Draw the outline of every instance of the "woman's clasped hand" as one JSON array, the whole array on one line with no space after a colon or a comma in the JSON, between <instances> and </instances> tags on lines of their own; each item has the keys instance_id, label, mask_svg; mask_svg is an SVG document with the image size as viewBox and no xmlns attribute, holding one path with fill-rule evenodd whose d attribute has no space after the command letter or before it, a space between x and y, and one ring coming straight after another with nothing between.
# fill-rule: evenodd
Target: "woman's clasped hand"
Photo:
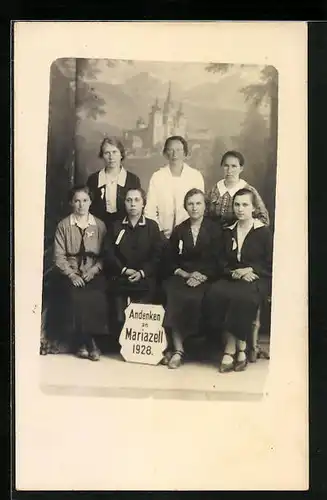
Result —
<instances>
[{"instance_id":1,"label":"woman's clasped hand","mask_svg":"<svg viewBox=\"0 0 327 500\"><path fill-rule=\"evenodd\" d=\"M248 268L242 268L236 269L231 271L231 275L233 279L243 279L246 281L250 282L254 281L260 277L255 273L254 273L252 268L250 267L246 267Z\"/></svg>"}]
</instances>

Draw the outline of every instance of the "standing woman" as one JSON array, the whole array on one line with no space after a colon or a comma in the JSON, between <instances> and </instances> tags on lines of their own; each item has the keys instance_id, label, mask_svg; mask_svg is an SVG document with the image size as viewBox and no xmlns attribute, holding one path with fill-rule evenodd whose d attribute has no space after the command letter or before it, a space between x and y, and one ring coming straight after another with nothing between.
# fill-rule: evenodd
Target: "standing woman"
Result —
<instances>
[{"instance_id":1,"label":"standing woman","mask_svg":"<svg viewBox=\"0 0 327 500\"><path fill-rule=\"evenodd\" d=\"M87 182L92 194L93 198L91 209L91 213L105 222L107 229L111 223L125 215L125 197L128 189L140 187L140 180L138 176L126 170L123 166L123 161L125 158L125 150L121 141L114 137L108 137L103 140L100 146L99 157L104 161L104 169L90 175Z\"/></svg>"},{"instance_id":2,"label":"standing woman","mask_svg":"<svg viewBox=\"0 0 327 500\"><path fill-rule=\"evenodd\" d=\"M221 160L221 166L224 170L224 178L216 183L207 195L207 209L209 215L220 220L223 227L227 227L231 223L235 222L236 218L233 210L232 201L233 197L238 190L245 188L250 189L253 193L256 208L255 217L262 221L265 225L269 225L269 215L264 203L259 194L254 187L250 185L244 180L239 177L243 171L245 162L242 154L237 151L227 151L223 156Z\"/></svg>"},{"instance_id":3,"label":"standing woman","mask_svg":"<svg viewBox=\"0 0 327 500\"><path fill-rule=\"evenodd\" d=\"M121 327L124 320L124 311L129 301L136 302L150 303L154 301L156 293L156 278L161 256L161 252L163 243L157 223L151 219L147 219L143 214L145 202L145 192L140 188L127 190L125 201L126 216L122 219L114 222L112 228L108 233L106 237L104 253L105 269L108 281L108 290L115 302L118 322L117 327Z\"/></svg>"},{"instance_id":4,"label":"standing woman","mask_svg":"<svg viewBox=\"0 0 327 500\"><path fill-rule=\"evenodd\" d=\"M200 326L202 301L209 283L219 273L219 262L221 243L221 230L219 225L204 216L205 208L205 194L200 190L195 188L190 190L185 196L184 205L189 217L174 229L169 244L169 256L170 276L163 284L166 295L165 316L163 325L170 333L173 350L167 353L164 359L164 364L168 364L168 368L178 368L182 363L184 352L184 342L186 338L197 334Z\"/></svg>"},{"instance_id":5,"label":"standing woman","mask_svg":"<svg viewBox=\"0 0 327 500\"><path fill-rule=\"evenodd\" d=\"M188 145L185 139L180 136L171 136L166 141L163 150L163 155L168 159L168 164L157 171L153 174L150 180L145 211L145 215L158 223L160 229L168 240L169 239L175 227L188 218L188 214L184 207L184 198L186 193L193 188L197 188L204 192L204 180L202 174L197 170L189 166L185 161L188 154Z\"/></svg>"},{"instance_id":6,"label":"standing woman","mask_svg":"<svg viewBox=\"0 0 327 500\"><path fill-rule=\"evenodd\" d=\"M101 356L92 335L99 334L108 334L107 315L107 305L105 293L106 287L105 277L102 272L103 266L101 253L106 229L104 223L89 213L91 202L91 195L88 186L77 186L70 191L69 200L72 210L71 215L60 221L56 230L54 242L54 261L58 276L55 313L60 323L60 331L67 340L73 336L73 341L78 357L87 358L96 362Z\"/></svg>"},{"instance_id":7,"label":"standing woman","mask_svg":"<svg viewBox=\"0 0 327 500\"><path fill-rule=\"evenodd\" d=\"M223 331L225 345L223 358L219 367L220 372L241 371L247 367L246 349L248 340L252 332L253 323L262 301L270 292L272 272L272 237L270 229L254 216L256 212L255 197L251 189L244 188L235 193L233 204L236 221L224 231L223 272L223 278L212 284L206 295L204 303L204 313L210 327L214 332Z\"/></svg>"}]
</instances>

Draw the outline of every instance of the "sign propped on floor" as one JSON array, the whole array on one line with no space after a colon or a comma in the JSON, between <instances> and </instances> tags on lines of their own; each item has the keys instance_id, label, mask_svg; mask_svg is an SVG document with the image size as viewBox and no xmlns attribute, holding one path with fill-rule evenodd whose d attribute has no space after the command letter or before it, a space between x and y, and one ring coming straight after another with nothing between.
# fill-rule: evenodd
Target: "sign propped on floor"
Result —
<instances>
[{"instance_id":1,"label":"sign propped on floor","mask_svg":"<svg viewBox=\"0 0 327 500\"><path fill-rule=\"evenodd\" d=\"M119 342L122 347L120 352L125 361L139 363L154 365L159 364L163 357L163 353L167 346L167 340L165 331L162 325L164 317L164 308L160 305L130 303L125 310L125 322L120 335Z\"/></svg>"}]
</instances>

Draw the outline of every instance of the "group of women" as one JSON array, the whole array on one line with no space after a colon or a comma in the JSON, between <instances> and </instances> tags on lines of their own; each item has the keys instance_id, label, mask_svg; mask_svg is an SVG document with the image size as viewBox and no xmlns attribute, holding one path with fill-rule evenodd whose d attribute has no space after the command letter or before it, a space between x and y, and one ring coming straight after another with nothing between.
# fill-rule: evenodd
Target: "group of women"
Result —
<instances>
[{"instance_id":1,"label":"group of women","mask_svg":"<svg viewBox=\"0 0 327 500\"><path fill-rule=\"evenodd\" d=\"M187 165L188 145L183 137L173 136L166 140L163 151L167 164L152 175L147 194L143 191L139 178L124 168L125 151L121 142L115 138L105 138L101 143L99 155L104 161L103 169L91 175L85 186L77 186L72 189L69 197L72 213L58 224L54 242L54 259L58 277L60 308L56 313L61 322L61 330L70 336L77 356L95 361L101 357L96 342L96 335L102 333L119 333L124 321L124 310L129 302L162 303L165 309L164 326L167 334L169 346L161 362L171 368L179 368L184 360L186 339L204 332L219 343L223 339L223 353L219 365L219 372L242 371L247 367L247 344L258 309L264 298L269 292L272 268L272 241L267 210L258 192L240 177L244 167L244 158L238 151L228 151L222 156L221 165L225 176L205 195L203 176L199 171Z\"/></svg>"}]
</instances>

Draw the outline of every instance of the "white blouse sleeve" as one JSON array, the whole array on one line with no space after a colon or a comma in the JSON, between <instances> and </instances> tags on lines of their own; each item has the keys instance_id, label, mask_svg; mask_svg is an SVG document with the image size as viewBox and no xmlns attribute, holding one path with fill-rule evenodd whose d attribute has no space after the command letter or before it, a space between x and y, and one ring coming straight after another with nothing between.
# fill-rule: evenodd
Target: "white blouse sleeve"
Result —
<instances>
[{"instance_id":1,"label":"white blouse sleeve","mask_svg":"<svg viewBox=\"0 0 327 500\"><path fill-rule=\"evenodd\" d=\"M155 221L156 221L160 228L159 222L158 203L158 197L157 188L155 180L155 175L153 175L150 180L149 185L147 196L147 201L146 206L144 211L144 215L149 218Z\"/></svg>"},{"instance_id":2,"label":"white blouse sleeve","mask_svg":"<svg viewBox=\"0 0 327 500\"><path fill-rule=\"evenodd\" d=\"M197 183L196 187L202 191L204 192L205 188L204 179L202 173L198 171L197 174Z\"/></svg>"}]
</instances>

